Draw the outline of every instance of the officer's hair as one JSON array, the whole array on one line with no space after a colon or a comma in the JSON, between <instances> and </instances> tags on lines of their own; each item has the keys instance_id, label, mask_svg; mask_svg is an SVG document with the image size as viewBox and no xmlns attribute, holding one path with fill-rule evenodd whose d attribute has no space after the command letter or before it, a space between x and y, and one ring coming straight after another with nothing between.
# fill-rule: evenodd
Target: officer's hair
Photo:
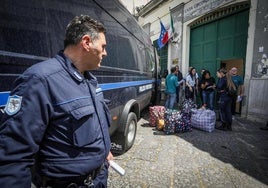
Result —
<instances>
[{"instance_id":1,"label":"officer's hair","mask_svg":"<svg viewBox=\"0 0 268 188\"><path fill-rule=\"evenodd\" d=\"M223 68L221 68L216 71L225 75L227 74L227 70Z\"/></svg>"},{"instance_id":2,"label":"officer's hair","mask_svg":"<svg viewBox=\"0 0 268 188\"><path fill-rule=\"evenodd\" d=\"M99 38L99 33L104 33L107 31L106 30L103 25L99 22L93 19L87 15L80 15L82 16L77 16L73 18L67 26L66 29L65 37L64 42L64 48L65 48L69 45L75 45L79 43L84 35L89 35L92 39L93 41Z\"/></svg>"}]
</instances>

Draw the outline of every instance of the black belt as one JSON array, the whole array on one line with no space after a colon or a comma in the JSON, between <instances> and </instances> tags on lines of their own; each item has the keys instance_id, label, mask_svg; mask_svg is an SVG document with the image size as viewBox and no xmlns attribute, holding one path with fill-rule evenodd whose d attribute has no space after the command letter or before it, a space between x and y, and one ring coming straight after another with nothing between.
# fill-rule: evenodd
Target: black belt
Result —
<instances>
[{"instance_id":1,"label":"black belt","mask_svg":"<svg viewBox=\"0 0 268 188\"><path fill-rule=\"evenodd\" d=\"M94 186L93 181L98 175L103 168L104 166L104 164L102 165L90 173L86 175L80 176L67 177L57 178L43 176L42 179L42 184L41 188L93 188Z\"/></svg>"}]
</instances>

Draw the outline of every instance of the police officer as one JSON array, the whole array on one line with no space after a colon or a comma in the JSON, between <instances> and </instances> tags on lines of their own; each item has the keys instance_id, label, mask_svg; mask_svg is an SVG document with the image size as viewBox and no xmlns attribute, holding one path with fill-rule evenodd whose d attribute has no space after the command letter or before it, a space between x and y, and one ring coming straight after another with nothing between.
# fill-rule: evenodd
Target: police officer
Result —
<instances>
[{"instance_id":1,"label":"police officer","mask_svg":"<svg viewBox=\"0 0 268 188\"><path fill-rule=\"evenodd\" d=\"M33 181L37 187L107 187L108 170L109 162L113 157L110 151L110 140L108 129L110 122L110 115L96 79L89 71L99 67L103 57L107 56L106 49L105 29L102 24L85 15L81 15L74 18L67 26L64 44L64 50L58 53L55 57L30 67L15 81L14 88L9 97L0 126L0 184L2 188L31 188L31 167L34 166Z\"/></svg>"}]
</instances>

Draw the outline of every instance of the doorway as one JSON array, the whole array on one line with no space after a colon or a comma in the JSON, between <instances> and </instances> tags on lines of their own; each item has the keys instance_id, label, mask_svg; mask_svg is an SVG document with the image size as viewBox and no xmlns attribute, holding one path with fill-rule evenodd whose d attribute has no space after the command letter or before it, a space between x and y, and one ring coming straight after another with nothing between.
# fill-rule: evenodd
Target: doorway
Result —
<instances>
[{"instance_id":1,"label":"doorway","mask_svg":"<svg viewBox=\"0 0 268 188\"><path fill-rule=\"evenodd\" d=\"M236 67L238 70L238 75L240 75L243 79L244 77L244 63L243 59L233 59L231 60L222 60L220 66L222 68L224 68L229 71L232 67Z\"/></svg>"}]
</instances>

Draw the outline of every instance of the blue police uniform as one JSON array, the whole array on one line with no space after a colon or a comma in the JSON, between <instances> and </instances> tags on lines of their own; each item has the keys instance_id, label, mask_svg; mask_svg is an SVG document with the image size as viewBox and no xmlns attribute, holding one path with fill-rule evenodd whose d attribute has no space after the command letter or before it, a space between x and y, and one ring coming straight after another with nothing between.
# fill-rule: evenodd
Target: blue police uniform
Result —
<instances>
[{"instance_id":1,"label":"blue police uniform","mask_svg":"<svg viewBox=\"0 0 268 188\"><path fill-rule=\"evenodd\" d=\"M1 120L0 129L0 186L12 188L21 187L31 187L31 176L30 167L35 164L36 171L41 177L58 178L69 178L87 175L104 164L106 164L100 173L104 178L97 177L96 180L107 183L108 169L106 158L110 150L110 140L108 128L110 125L110 114L104 100L103 94L98 86L96 78L91 73L87 72L83 75L77 70L68 58L64 56L63 52L59 52L55 57L46 61L36 64L25 71L15 82L15 87L11 93L3 116Z\"/></svg>"},{"instance_id":2,"label":"blue police uniform","mask_svg":"<svg viewBox=\"0 0 268 188\"><path fill-rule=\"evenodd\" d=\"M220 113L221 121L224 123L228 123L226 124L230 125L232 124L232 120L231 105L232 98L228 96L226 89L227 89L227 79L225 75L224 77L220 78L219 79L217 83L216 87L219 93L219 103Z\"/></svg>"}]
</instances>

